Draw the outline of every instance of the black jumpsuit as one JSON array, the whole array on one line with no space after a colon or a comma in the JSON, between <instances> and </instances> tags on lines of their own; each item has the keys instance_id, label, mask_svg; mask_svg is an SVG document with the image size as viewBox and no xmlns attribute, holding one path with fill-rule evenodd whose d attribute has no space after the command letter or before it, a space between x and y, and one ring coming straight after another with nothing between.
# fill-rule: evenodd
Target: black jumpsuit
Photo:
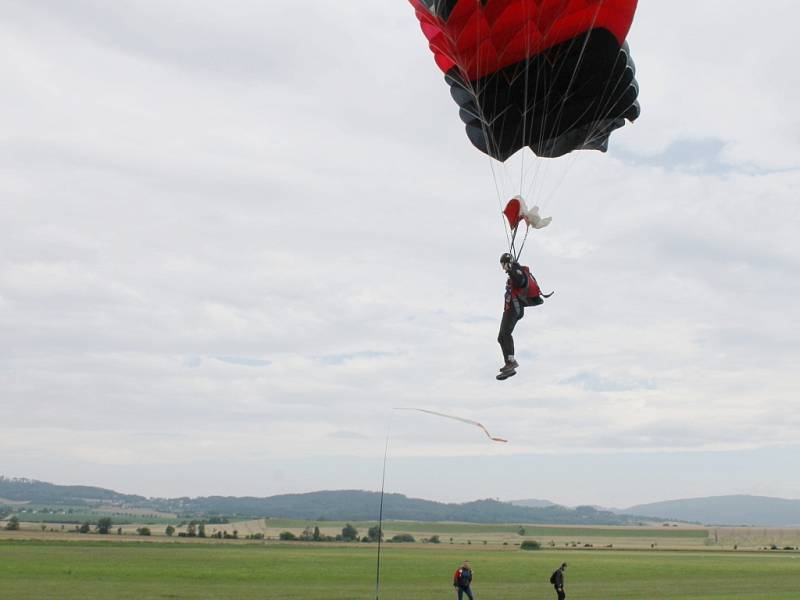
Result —
<instances>
[{"instance_id":1,"label":"black jumpsuit","mask_svg":"<svg viewBox=\"0 0 800 600\"><path fill-rule=\"evenodd\" d=\"M524 307L517 299L512 298L512 290L525 288L528 284L528 279L525 272L518 263L512 263L508 273L508 279L506 283L505 300L504 311L497 340L501 347L504 360L514 355L514 343L512 334L516 324L524 315Z\"/></svg>"}]
</instances>

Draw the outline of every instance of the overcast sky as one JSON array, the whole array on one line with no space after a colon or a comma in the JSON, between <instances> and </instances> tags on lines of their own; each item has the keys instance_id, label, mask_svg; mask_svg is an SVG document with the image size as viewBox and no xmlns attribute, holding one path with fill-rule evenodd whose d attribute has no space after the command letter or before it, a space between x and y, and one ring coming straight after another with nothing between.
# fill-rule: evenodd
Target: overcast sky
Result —
<instances>
[{"instance_id":1,"label":"overcast sky","mask_svg":"<svg viewBox=\"0 0 800 600\"><path fill-rule=\"evenodd\" d=\"M437 500L544 498L563 503L620 506L679 497L747 493L800 498L800 209L800 87L795 40L800 9L795 2L737 3L726 0L643 1L629 37L640 86L641 118L613 134L609 151L549 161L526 159L524 191L554 222L529 238L524 257L553 298L527 313L516 329L519 375L501 384L493 378L502 360L496 340L505 281L497 260L506 247L498 201L520 191L518 164L495 170L469 140L408 2L233 0L0 0L0 474L159 496L222 494L259 496L334 488L379 489L385 437L391 432L387 490ZM476 427L417 413L391 411L398 406L422 407L480 421L509 444L491 444Z\"/></svg>"}]
</instances>

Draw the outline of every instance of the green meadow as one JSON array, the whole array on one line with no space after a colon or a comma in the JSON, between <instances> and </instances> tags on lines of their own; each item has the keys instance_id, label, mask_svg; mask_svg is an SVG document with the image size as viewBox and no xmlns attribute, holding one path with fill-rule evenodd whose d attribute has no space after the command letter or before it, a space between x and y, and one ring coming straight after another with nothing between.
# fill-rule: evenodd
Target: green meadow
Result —
<instances>
[{"instance_id":1,"label":"green meadow","mask_svg":"<svg viewBox=\"0 0 800 600\"><path fill-rule=\"evenodd\" d=\"M225 543L125 542L45 540L4 540L0 542L0 598L17 600L42 599L76 600L137 599L209 599L350 600L375 598L376 544ZM770 553L667 551L546 550L526 552L513 547L458 546L421 544L389 545L384 545L381 598L385 600L430 600L454 597L450 583L451 574L464 558L471 560L475 573L474 590L479 600L526 600L555 597L546 579L561 561L568 561L567 586L569 600L699 600L722 599L751 600L798 600L800 596L800 553Z\"/></svg>"}]
</instances>

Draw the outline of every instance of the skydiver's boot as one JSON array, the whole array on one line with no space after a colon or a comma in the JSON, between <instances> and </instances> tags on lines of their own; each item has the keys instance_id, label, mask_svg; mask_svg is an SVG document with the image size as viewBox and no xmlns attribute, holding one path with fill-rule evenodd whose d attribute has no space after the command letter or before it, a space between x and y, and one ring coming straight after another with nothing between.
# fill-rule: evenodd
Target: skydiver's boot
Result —
<instances>
[{"instance_id":1,"label":"skydiver's boot","mask_svg":"<svg viewBox=\"0 0 800 600\"><path fill-rule=\"evenodd\" d=\"M516 375L516 369L519 365L513 356L509 356L506 360L505 365L500 368L500 373L496 377L496 379L501 381L513 376Z\"/></svg>"},{"instance_id":2,"label":"skydiver's boot","mask_svg":"<svg viewBox=\"0 0 800 600\"><path fill-rule=\"evenodd\" d=\"M499 369L501 373L516 370L519 365L514 356L512 355L506 358L504 366Z\"/></svg>"}]
</instances>

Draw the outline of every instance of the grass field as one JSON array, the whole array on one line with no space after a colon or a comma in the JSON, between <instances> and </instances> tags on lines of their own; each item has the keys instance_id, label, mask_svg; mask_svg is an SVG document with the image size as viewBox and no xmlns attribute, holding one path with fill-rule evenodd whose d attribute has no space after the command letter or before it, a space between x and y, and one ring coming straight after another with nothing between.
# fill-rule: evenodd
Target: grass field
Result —
<instances>
[{"instance_id":1,"label":"grass field","mask_svg":"<svg viewBox=\"0 0 800 600\"><path fill-rule=\"evenodd\" d=\"M26 514L17 515L26 522L39 524L44 523L49 525L60 524L72 525L85 522L96 523L100 518L111 517L114 522L120 525L129 524L163 525L176 524L184 520L173 517L164 517L156 515L114 512L93 512L77 512L69 514L38 514L34 515Z\"/></svg>"},{"instance_id":2,"label":"grass field","mask_svg":"<svg viewBox=\"0 0 800 600\"><path fill-rule=\"evenodd\" d=\"M375 545L206 543L202 544L172 543L33 541L0 540L0 598L22 600L59 598L64 600L147 599L216 599L233 598L295 600L349 600L374 598ZM562 560L568 561L567 586L569 600L699 600L722 599L747 600L798 600L800 596L800 555L788 553L577 551L552 551L524 552L517 549L439 545L384 546L382 600L430 600L453 597L450 576L464 558L471 559L475 572L474 590L478 599L523 600L555 597L547 581L550 573Z\"/></svg>"}]
</instances>

